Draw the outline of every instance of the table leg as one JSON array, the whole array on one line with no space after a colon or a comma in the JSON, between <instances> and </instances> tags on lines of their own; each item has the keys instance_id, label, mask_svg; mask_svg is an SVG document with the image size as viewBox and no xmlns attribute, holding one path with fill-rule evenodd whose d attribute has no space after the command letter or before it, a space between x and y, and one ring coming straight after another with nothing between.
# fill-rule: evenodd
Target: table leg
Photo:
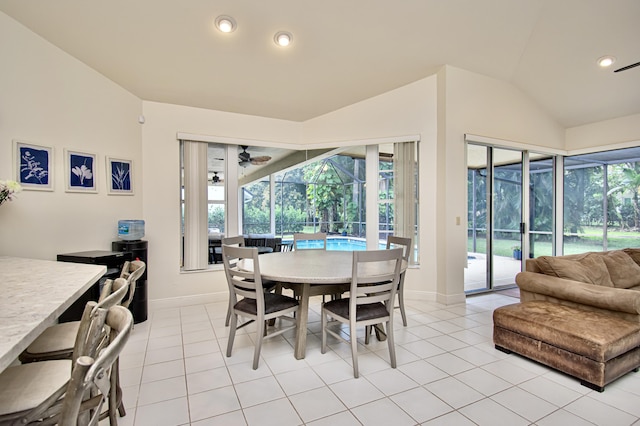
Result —
<instances>
[{"instance_id":1,"label":"table leg","mask_svg":"<svg viewBox=\"0 0 640 426\"><path fill-rule=\"evenodd\" d=\"M308 313L309 306L310 286L309 282L301 285L301 291L299 303L299 308L297 314L297 329L294 355L296 359L304 359L305 357L307 333Z\"/></svg>"}]
</instances>

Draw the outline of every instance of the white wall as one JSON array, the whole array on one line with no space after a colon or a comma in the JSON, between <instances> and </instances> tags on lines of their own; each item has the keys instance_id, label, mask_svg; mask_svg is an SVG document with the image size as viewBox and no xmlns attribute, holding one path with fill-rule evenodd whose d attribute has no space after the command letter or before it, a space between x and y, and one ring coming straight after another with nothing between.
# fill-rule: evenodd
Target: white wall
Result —
<instances>
[{"instance_id":1,"label":"white wall","mask_svg":"<svg viewBox=\"0 0 640 426\"><path fill-rule=\"evenodd\" d=\"M247 139L275 143L281 146L289 144L295 149L300 136L301 124L294 122L145 101L142 106L146 120L143 126L142 151L146 166L143 172L144 208L146 223L146 238L149 242L148 297L157 304L173 298L178 298L180 303L197 303L205 297L227 296L228 292L224 274L221 270L186 273L180 273L180 246L181 242L180 219L180 160L177 133L181 132L225 139Z\"/></svg>"},{"instance_id":2,"label":"white wall","mask_svg":"<svg viewBox=\"0 0 640 426\"><path fill-rule=\"evenodd\" d=\"M444 303L455 303L464 300L464 268L466 264L466 172L464 134L471 133L533 145L558 149L564 146L564 129L520 91L507 83L446 65L435 75L304 123L303 139L305 143L329 143L417 134L421 136L420 151L420 229L421 263L418 268L409 271L406 281L407 290L413 296L433 298Z\"/></svg>"},{"instance_id":3,"label":"white wall","mask_svg":"<svg viewBox=\"0 0 640 426\"><path fill-rule=\"evenodd\" d=\"M111 241L117 239L117 220L125 218L142 218L142 188L138 184L135 196L107 196L106 188L105 154L133 160L135 169L134 183L139 184L142 176L141 131L137 119L142 107L141 100L49 43L4 14L0 13L0 135L0 180L15 179L12 140L17 139L54 148L54 192L23 191L15 201L3 204L0 208L0 254L43 259L55 259L56 254L90 250L111 250ZM97 154L97 194L66 193L64 186L64 147Z\"/></svg>"},{"instance_id":4,"label":"white wall","mask_svg":"<svg viewBox=\"0 0 640 426\"><path fill-rule=\"evenodd\" d=\"M437 237L440 257L438 264L438 299L445 303L459 301L464 291L464 270L467 254L467 209L466 196L467 190L466 157L464 134L475 134L527 144L558 149L564 148L564 129L520 91L508 83L447 65L439 72L439 90L445 90L444 99L439 99L439 113L445 115L444 122L439 122L438 133L438 162L432 166L438 169L438 212L436 224L439 233Z\"/></svg>"},{"instance_id":5,"label":"white wall","mask_svg":"<svg viewBox=\"0 0 640 426\"><path fill-rule=\"evenodd\" d=\"M608 146L609 149L640 145L640 114L637 114L571 128L566 130L566 150L571 152L580 151L589 151L598 150L604 146Z\"/></svg>"},{"instance_id":6,"label":"white wall","mask_svg":"<svg viewBox=\"0 0 640 426\"><path fill-rule=\"evenodd\" d=\"M406 291L411 293L413 297L435 299L437 280L435 264L438 254L438 248L435 236L435 195L437 183L433 161L436 154L436 76L431 76L405 86L305 122L303 129L303 141L307 144L332 144L339 146L360 141L375 140L380 138L409 139L413 136L419 136L420 183L419 188L420 212L419 223L420 265L408 271L405 280Z\"/></svg>"}]
</instances>

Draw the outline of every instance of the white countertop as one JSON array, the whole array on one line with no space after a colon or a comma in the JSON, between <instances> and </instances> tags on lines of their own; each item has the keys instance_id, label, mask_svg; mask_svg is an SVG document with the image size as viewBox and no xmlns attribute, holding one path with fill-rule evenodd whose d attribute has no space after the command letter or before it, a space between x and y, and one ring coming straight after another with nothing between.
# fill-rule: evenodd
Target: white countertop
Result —
<instances>
[{"instance_id":1,"label":"white countertop","mask_svg":"<svg viewBox=\"0 0 640 426\"><path fill-rule=\"evenodd\" d=\"M106 266L19 258L0 256L0 372L9 366L30 343L49 326L55 323L58 317L79 297L106 272Z\"/></svg>"}]
</instances>

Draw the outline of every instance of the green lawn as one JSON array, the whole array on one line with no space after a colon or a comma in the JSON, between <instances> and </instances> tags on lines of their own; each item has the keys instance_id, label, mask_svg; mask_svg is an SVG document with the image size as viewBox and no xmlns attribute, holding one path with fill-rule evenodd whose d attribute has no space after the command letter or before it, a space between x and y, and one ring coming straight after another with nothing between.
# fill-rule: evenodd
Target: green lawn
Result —
<instances>
[{"instance_id":1,"label":"green lawn","mask_svg":"<svg viewBox=\"0 0 640 426\"><path fill-rule=\"evenodd\" d=\"M585 228L584 233L579 236L565 237L564 250L564 254L573 254L582 253L590 251L603 251L602 234L602 228L592 227L594 228ZM640 232L632 232L608 231L608 250L620 249L630 247L640 247ZM494 254L500 256L512 256L513 247L520 245L520 240L498 239L494 241ZM533 248L535 257L552 254L552 247L550 242L539 242L535 241ZM476 241L476 252L481 253L486 253L486 240L479 238ZM468 251L473 252L472 239L468 238Z\"/></svg>"}]
</instances>

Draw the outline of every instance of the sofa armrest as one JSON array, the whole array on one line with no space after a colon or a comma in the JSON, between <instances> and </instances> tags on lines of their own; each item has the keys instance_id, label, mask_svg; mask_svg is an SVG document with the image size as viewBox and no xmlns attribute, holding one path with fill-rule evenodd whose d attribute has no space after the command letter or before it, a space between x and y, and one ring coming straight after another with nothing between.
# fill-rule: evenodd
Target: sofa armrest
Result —
<instances>
[{"instance_id":1,"label":"sofa armrest","mask_svg":"<svg viewBox=\"0 0 640 426\"><path fill-rule=\"evenodd\" d=\"M532 272L521 272L516 275L516 283L522 292L537 294L582 305L592 306L596 308L627 313L636 315L640 314L640 291L600 286Z\"/></svg>"}]
</instances>

